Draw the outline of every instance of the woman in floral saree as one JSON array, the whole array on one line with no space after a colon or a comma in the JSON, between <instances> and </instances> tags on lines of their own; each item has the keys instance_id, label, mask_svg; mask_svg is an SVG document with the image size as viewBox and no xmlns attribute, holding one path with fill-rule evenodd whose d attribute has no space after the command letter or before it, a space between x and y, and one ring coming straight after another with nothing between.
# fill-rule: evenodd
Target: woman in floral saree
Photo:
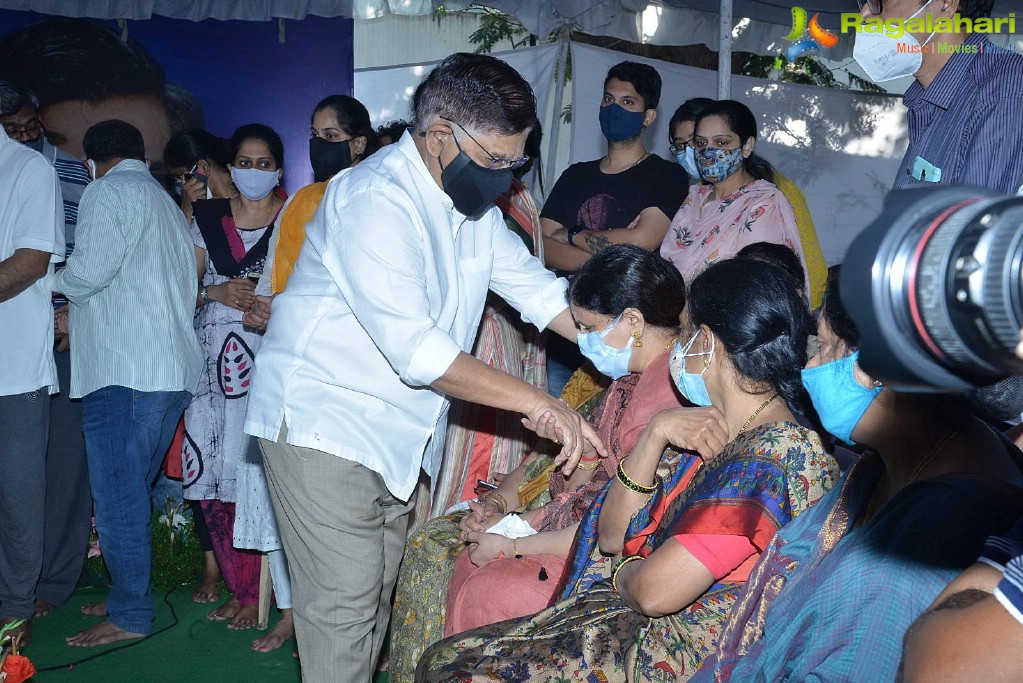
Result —
<instances>
[{"instance_id":1,"label":"woman in floral saree","mask_svg":"<svg viewBox=\"0 0 1023 683\"><path fill-rule=\"evenodd\" d=\"M672 376L681 393L697 407L669 410L656 415L583 520L560 601L536 615L476 629L439 643L427 651L417 668L417 680L440 682L481 680L686 681L715 646L719 630L753 563L777 530L824 495L837 478L837 464L824 451L816 434L796 423L790 405L808 411L798 372L804 366L810 318L804 303L775 265L749 261L723 261L710 267L693 281L683 319L686 343L672 351Z\"/></svg>"}]
</instances>

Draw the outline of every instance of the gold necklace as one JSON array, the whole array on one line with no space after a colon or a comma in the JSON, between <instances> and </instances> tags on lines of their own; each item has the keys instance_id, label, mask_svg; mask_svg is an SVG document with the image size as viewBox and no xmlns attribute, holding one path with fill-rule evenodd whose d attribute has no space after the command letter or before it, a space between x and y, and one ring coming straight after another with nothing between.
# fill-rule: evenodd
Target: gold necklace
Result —
<instances>
[{"instance_id":1,"label":"gold necklace","mask_svg":"<svg viewBox=\"0 0 1023 683\"><path fill-rule=\"evenodd\" d=\"M650 152L646 151L638 159L628 166L618 171L614 171L610 170L610 163L611 163L609 155L604 158L606 162L607 169L605 172L609 174L618 174L629 170L633 168L650 156Z\"/></svg>"},{"instance_id":2,"label":"gold necklace","mask_svg":"<svg viewBox=\"0 0 1023 683\"><path fill-rule=\"evenodd\" d=\"M767 399L752 413L739 430L738 434L741 434L746 431L757 417L779 394L775 393Z\"/></svg>"},{"instance_id":3,"label":"gold necklace","mask_svg":"<svg viewBox=\"0 0 1023 683\"><path fill-rule=\"evenodd\" d=\"M674 336L670 340L665 347L665 351L670 350L675 344L678 340L678 336Z\"/></svg>"}]
</instances>

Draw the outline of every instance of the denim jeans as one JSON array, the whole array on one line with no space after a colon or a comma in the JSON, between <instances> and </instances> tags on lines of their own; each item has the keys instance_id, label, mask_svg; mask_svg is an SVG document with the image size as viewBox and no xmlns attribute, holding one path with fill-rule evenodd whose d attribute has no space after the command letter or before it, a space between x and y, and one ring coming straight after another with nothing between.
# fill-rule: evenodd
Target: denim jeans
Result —
<instances>
[{"instance_id":1,"label":"denim jeans","mask_svg":"<svg viewBox=\"0 0 1023 683\"><path fill-rule=\"evenodd\" d=\"M113 583L106 603L110 621L126 631L147 635L151 630L154 617L150 585L151 563L151 517L150 492L180 417L192 396L187 392L142 392L119 386L106 386L82 398L82 417L96 523L102 553Z\"/></svg>"}]
</instances>

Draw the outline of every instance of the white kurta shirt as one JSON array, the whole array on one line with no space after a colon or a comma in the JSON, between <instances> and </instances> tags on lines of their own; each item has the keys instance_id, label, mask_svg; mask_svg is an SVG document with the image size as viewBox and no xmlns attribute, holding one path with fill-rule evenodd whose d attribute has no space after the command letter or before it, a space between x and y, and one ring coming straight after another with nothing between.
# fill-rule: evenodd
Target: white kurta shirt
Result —
<instances>
[{"instance_id":1,"label":"white kurta shirt","mask_svg":"<svg viewBox=\"0 0 1023 683\"><path fill-rule=\"evenodd\" d=\"M273 300L271 321L256 361L245 426L249 434L276 441L283 420L288 426L287 442L352 460L380 473L391 494L405 501L412 495L421 466L434 478L440 465L448 399L428 386L447 371L460 351L471 352L489 288L522 313L523 319L543 330L566 306L567 282L549 273L506 226L496 207L474 222L461 215L430 174L408 132L399 141L332 179L314 219L307 226L306 240L285 291Z\"/></svg>"},{"instance_id":2,"label":"white kurta shirt","mask_svg":"<svg viewBox=\"0 0 1023 683\"><path fill-rule=\"evenodd\" d=\"M53 354L54 332L54 317L50 291L53 274L53 263L64 259L64 217L58 179L54 170L40 154L11 139L0 128L0 262L9 258L19 249L30 249L52 254L46 275L12 298L0 303L0 395L8 396L35 391L47 386L51 394L57 392L58 382Z\"/></svg>"}]
</instances>

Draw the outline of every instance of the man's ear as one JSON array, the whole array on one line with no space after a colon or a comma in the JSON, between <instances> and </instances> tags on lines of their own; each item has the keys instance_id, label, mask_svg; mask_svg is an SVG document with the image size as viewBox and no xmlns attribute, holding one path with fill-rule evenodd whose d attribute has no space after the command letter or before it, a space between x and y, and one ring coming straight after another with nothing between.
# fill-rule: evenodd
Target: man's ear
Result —
<instances>
[{"instance_id":1,"label":"man's ear","mask_svg":"<svg viewBox=\"0 0 1023 683\"><path fill-rule=\"evenodd\" d=\"M447 141L453 134L450 129L442 123L435 121L424 131L418 134L425 139L425 144L427 152L432 157L439 158Z\"/></svg>"},{"instance_id":2,"label":"man's ear","mask_svg":"<svg viewBox=\"0 0 1023 683\"><path fill-rule=\"evenodd\" d=\"M647 109L644 114L643 125L645 127L649 127L653 124L657 117L657 112L653 109Z\"/></svg>"}]
</instances>

